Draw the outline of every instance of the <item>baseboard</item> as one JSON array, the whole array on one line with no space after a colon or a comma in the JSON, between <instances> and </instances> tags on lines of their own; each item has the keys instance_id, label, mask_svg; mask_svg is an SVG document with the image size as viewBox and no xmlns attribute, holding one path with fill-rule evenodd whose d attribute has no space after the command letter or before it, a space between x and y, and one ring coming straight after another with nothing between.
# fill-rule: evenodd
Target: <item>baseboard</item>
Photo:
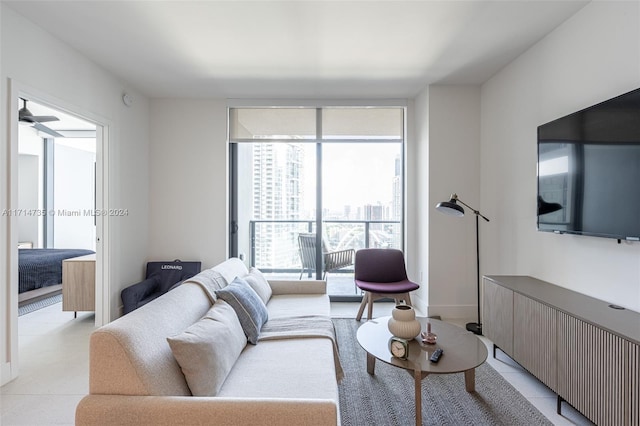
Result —
<instances>
[{"instance_id":1,"label":"baseboard","mask_svg":"<svg viewBox=\"0 0 640 426\"><path fill-rule=\"evenodd\" d=\"M459 319L471 322L477 320L477 305L429 305L427 308L427 316L439 316L445 319Z\"/></svg>"},{"instance_id":2,"label":"baseboard","mask_svg":"<svg viewBox=\"0 0 640 426\"><path fill-rule=\"evenodd\" d=\"M417 315L420 316L424 317L428 316L428 305L426 301L421 297L417 294L412 294L411 296L413 308L415 309Z\"/></svg>"}]
</instances>

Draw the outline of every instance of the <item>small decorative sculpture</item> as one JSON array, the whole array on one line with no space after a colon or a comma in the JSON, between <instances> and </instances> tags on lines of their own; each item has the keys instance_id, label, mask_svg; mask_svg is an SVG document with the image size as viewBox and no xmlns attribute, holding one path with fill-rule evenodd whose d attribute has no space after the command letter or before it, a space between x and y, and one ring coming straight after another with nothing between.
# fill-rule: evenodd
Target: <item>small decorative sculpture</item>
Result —
<instances>
[{"instance_id":1,"label":"small decorative sculpture","mask_svg":"<svg viewBox=\"0 0 640 426\"><path fill-rule=\"evenodd\" d=\"M423 343L430 344L435 344L437 340L437 335L431 331L431 323L427 323L427 328L426 332L422 332L421 334L422 340Z\"/></svg>"}]
</instances>

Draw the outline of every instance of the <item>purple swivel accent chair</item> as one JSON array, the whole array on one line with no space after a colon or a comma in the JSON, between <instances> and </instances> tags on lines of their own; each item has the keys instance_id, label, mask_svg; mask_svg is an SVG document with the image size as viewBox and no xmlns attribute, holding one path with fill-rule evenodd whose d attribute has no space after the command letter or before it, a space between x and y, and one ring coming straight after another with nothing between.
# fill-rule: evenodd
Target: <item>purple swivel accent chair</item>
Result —
<instances>
[{"instance_id":1,"label":"purple swivel accent chair","mask_svg":"<svg viewBox=\"0 0 640 426\"><path fill-rule=\"evenodd\" d=\"M403 252L396 249L362 249L355 252L355 283L357 287L364 291L363 298L356 319L360 321L365 307L368 303L368 319L372 319L372 307L375 300L383 298L393 298L397 305L401 299L407 304L411 306L410 292L419 288L418 284L409 280L407 276Z\"/></svg>"}]
</instances>

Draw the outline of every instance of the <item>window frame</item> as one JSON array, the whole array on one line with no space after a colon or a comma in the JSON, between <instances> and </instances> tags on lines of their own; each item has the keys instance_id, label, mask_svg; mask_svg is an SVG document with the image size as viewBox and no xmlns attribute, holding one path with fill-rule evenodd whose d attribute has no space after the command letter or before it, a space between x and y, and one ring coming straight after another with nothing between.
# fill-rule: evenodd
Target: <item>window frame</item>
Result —
<instances>
[{"instance_id":1,"label":"window frame","mask_svg":"<svg viewBox=\"0 0 640 426\"><path fill-rule=\"evenodd\" d=\"M318 248L321 244L323 227L322 220L322 181L322 145L340 143L387 143L400 144L401 173L402 181L400 190L402 195L400 224L401 248L404 252L407 244L406 226L407 220L406 208L407 204L407 161L406 157L407 147L407 103L403 100L390 100L373 102L367 101L280 101L276 102L243 100L229 100L227 104L227 140L229 152L229 215L230 219L229 238L229 250L230 256L239 256L239 245L237 237L238 225L237 221L238 215L238 145L245 143L290 143L294 141L301 144L316 144L316 214L315 221ZM315 138L307 137L300 139L293 139L273 137L249 138L234 138L231 134L233 114L233 110L245 108L307 108L316 110L316 131ZM401 134L399 138L334 138L324 139L322 133L322 110L331 108L400 108ZM322 264L322 252L317 249L317 266ZM321 279L322 271L316 271L315 279Z\"/></svg>"}]
</instances>

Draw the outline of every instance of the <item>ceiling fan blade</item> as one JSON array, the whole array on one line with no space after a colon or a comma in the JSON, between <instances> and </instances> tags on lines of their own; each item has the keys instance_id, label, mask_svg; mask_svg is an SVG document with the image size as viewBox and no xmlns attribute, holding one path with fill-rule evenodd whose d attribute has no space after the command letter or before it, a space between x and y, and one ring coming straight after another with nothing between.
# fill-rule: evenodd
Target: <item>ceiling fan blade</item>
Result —
<instances>
[{"instance_id":1,"label":"ceiling fan blade","mask_svg":"<svg viewBox=\"0 0 640 426\"><path fill-rule=\"evenodd\" d=\"M54 121L59 121L59 117L49 115L47 116L35 116L28 110L27 105L27 99L21 98L23 102L23 107L19 111L19 121L24 122L34 123L38 123Z\"/></svg>"},{"instance_id":2,"label":"ceiling fan blade","mask_svg":"<svg viewBox=\"0 0 640 426\"><path fill-rule=\"evenodd\" d=\"M31 117L32 121L42 123L42 122L59 121L59 118L54 116L33 116Z\"/></svg>"},{"instance_id":3,"label":"ceiling fan blade","mask_svg":"<svg viewBox=\"0 0 640 426\"><path fill-rule=\"evenodd\" d=\"M37 122L34 122L33 127L34 128L38 130L48 134L54 137L60 137L60 138L64 137L63 135L59 133L54 130L47 127Z\"/></svg>"}]
</instances>

